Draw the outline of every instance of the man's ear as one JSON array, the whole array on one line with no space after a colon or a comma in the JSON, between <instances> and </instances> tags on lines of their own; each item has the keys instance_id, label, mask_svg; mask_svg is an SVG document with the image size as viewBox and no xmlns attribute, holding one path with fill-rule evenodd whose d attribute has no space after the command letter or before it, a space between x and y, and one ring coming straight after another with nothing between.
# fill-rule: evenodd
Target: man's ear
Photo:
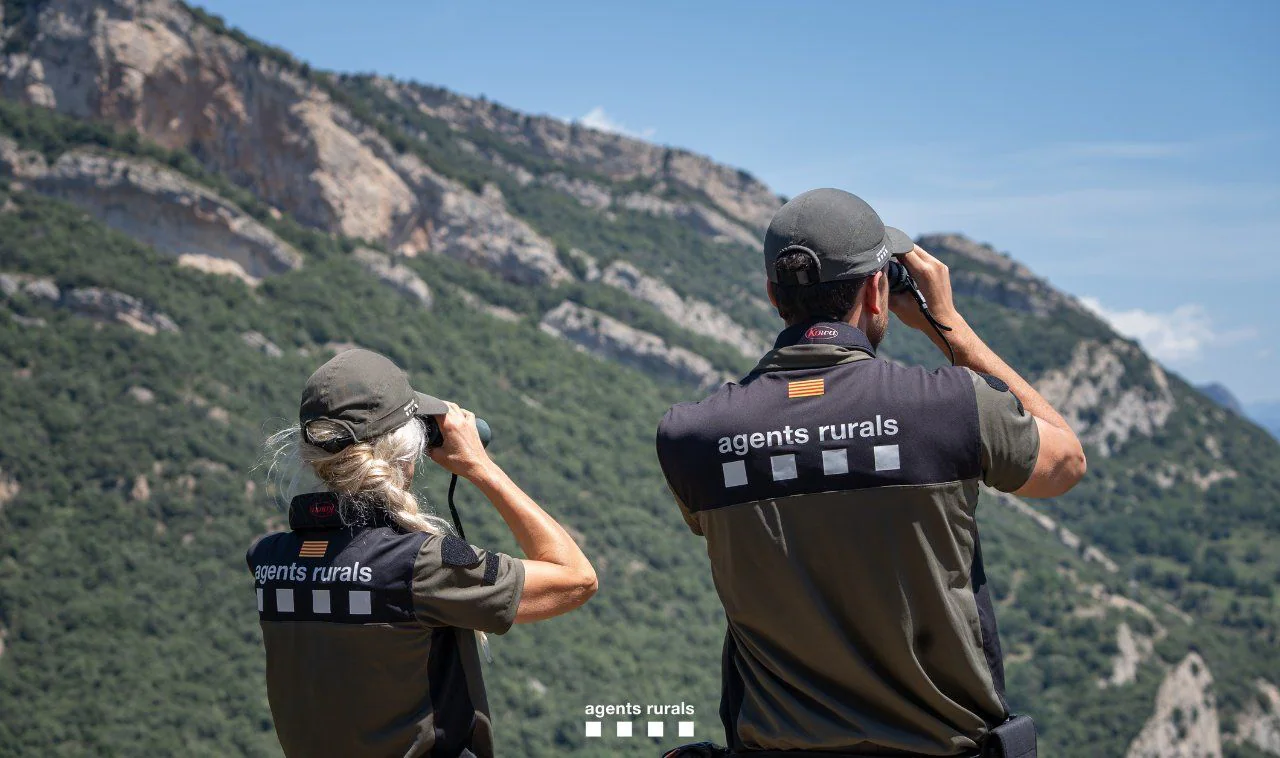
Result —
<instances>
[{"instance_id":1,"label":"man's ear","mask_svg":"<svg viewBox=\"0 0 1280 758\"><path fill-rule=\"evenodd\" d=\"M768 299L775 309L778 307L778 302L777 295L774 283L770 280L766 279L766 288Z\"/></svg>"},{"instance_id":2,"label":"man's ear","mask_svg":"<svg viewBox=\"0 0 1280 758\"><path fill-rule=\"evenodd\" d=\"M878 271L866 280L860 294L864 311L877 315L883 312L887 306L887 299L882 303L880 290L883 286L887 287L887 278L883 271Z\"/></svg>"}]
</instances>

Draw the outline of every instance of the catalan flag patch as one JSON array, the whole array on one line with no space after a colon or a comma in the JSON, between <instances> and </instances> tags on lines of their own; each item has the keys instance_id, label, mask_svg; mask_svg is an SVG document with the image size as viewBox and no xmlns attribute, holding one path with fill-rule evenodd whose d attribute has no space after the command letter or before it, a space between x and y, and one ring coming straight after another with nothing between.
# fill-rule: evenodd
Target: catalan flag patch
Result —
<instances>
[{"instance_id":1,"label":"catalan flag patch","mask_svg":"<svg viewBox=\"0 0 1280 758\"><path fill-rule=\"evenodd\" d=\"M309 540L303 542L299 551L299 557L304 558L321 558L325 556L327 549L328 541L315 541Z\"/></svg>"},{"instance_id":2,"label":"catalan flag patch","mask_svg":"<svg viewBox=\"0 0 1280 758\"><path fill-rule=\"evenodd\" d=\"M825 394L825 378L820 378L798 381L788 382L788 398L792 399L821 396Z\"/></svg>"}]
</instances>

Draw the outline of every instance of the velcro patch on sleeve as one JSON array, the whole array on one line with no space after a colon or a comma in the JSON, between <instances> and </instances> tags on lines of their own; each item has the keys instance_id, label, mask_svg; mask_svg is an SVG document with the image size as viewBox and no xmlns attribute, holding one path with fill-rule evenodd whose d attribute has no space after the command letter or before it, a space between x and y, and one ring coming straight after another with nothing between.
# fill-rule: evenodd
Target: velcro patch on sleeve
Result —
<instances>
[{"instance_id":1,"label":"velcro patch on sleeve","mask_svg":"<svg viewBox=\"0 0 1280 758\"><path fill-rule=\"evenodd\" d=\"M981 373L980 375L992 389L999 391L1009 391L1009 385L1003 380L991 374Z\"/></svg>"},{"instance_id":2,"label":"velcro patch on sleeve","mask_svg":"<svg viewBox=\"0 0 1280 758\"><path fill-rule=\"evenodd\" d=\"M994 390L1002 392L1009 392L1010 388L1007 382L993 375L984 373L979 373L987 384ZM1014 395L1019 415L1025 415L1025 410L1021 399Z\"/></svg>"},{"instance_id":3,"label":"velcro patch on sleeve","mask_svg":"<svg viewBox=\"0 0 1280 758\"><path fill-rule=\"evenodd\" d=\"M473 547L458 536L450 534L445 536L442 542L441 549L442 561L444 565L458 567L471 567L476 565L480 562L480 558Z\"/></svg>"},{"instance_id":4,"label":"velcro patch on sleeve","mask_svg":"<svg viewBox=\"0 0 1280 758\"><path fill-rule=\"evenodd\" d=\"M491 586L495 584L497 580L499 567L499 558L498 554L490 552L485 559L485 572L481 583L486 586Z\"/></svg>"}]
</instances>

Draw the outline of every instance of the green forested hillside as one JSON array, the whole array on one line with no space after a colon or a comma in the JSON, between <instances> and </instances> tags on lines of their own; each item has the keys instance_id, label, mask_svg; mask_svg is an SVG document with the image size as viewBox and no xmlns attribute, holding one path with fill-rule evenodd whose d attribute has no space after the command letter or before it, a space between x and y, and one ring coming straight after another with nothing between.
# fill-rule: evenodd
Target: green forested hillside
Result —
<instances>
[{"instance_id":1,"label":"green forested hillside","mask_svg":"<svg viewBox=\"0 0 1280 758\"><path fill-rule=\"evenodd\" d=\"M7 305L45 326L28 328L4 318L2 399L13 434L0 445L0 468L23 488L1 513L0 606L7 635L0 671L0 743L26 755L80 755L89 752L226 754L229 749L268 754L275 749L267 711L251 583L243 564L243 549L282 514L252 469L260 438L295 413L298 389L333 341L349 341L384 351L409 368L416 382L479 411L496 428L495 456L550 509L573 525L596 560L609 593L578 616L518 630L494 644L498 657L491 673L505 744L531 755L579 735L584 702L660 701L678 692L710 714L719 624L695 540L675 530L650 458L653 418L677 393L563 347L534 329L484 318L445 298L434 314L424 314L379 291L376 283L339 255L310 257L305 270L250 294L246 287L186 270L88 221L76 210L20 195L16 209L0 217L0 260L5 270L54 275L59 283L100 285L142 297L174 318L183 332L148 336L116 324L103 325L16 297ZM464 514L476 542L513 550L497 516L464 491ZM252 328L288 349L275 360L245 345L238 334ZM426 498L439 505L442 477L427 475ZM130 497L140 476L148 480L149 497ZM129 391L138 386L155 394L143 405ZM533 678L547 685L547 695L535 698ZM683 643L668 653L674 624Z\"/></svg>"},{"instance_id":2,"label":"green forested hillside","mask_svg":"<svg viewBox=\"0 0 1280 758\"><path fill-rule=\"evenodd\" d=\"M602 591L581 612L497 638L488 678L502 752L507 755L655 755L651 739L584 740L583 709L595 703L693 704L699 737L718 739L719 647L724 628L699 539L688 534L661 482L652 448L654 425L669 403L695 396L696 389L588 356L537 329L538 317L561 300L572 299L706 356L719 368L741 373L751 361L599 282L573 281L550 288L516 286L483 269L435 255L402 260L431 285L436 301L429 311L383 286L348 255L364 242L305 228L186 152L161 149L135 133L0 101L0 134L51 159L70 148L87 146L166 164L230 199L304 253L302 269L266 279L257 288L189 268L92 220L83 211L9 181L0 192L0 273L52 278L61 291L94 286L130 295L172 318L179 331L147 334L116 321L96 321L19 288L0 299L0 403L9 432L1 438L0 512L0 755L277 755L262 679L262 655L244 549L256 535L281 526L283 509L256 465L260 440L292 418L303 379L339 345L356 344L383 351L409 370L416 385L476 410L495 428L494 455L541 503L572 527L598 568ZM981 509L985 551L998 602L1013 704L1037 717L1046 756L1122 755L1148 718L1165 670L1195 649L1211 669L1226 734L1255 700L1255 678L1280 681L1280 609L1273 588L1280 575L1280 446L1259 429L1217 408L1174 376L1169 378L1174 410L1149 433L1091 446L1089 478L1075 491L1040 508L1083 540L1083 547L986 494ZM469 186L498 185L510 209L563 249L583 246L603 261L624 259L762 332L777 326L756 304L758 255L742 245L714 243L672 220L619 209L610 221L546 187L522 184L456 145L460 135L534 171L548 168L543 158L484 133L458 134L446 124L388 101L364 79L317 74L297 68L441 173ZM1125 366L1119 390L1152 383L1149 360L1094 317L1060 303L1036 315L970 295L959 301L968 318L1010 363L1038 379L1068 364L1082 344L1111 344ZM496 515L465 487L460 495L470 538L490 548L515 549ZM1130 683L1100 687L1113 674L1119 623L1154 642ZM937 364L941 359L925 340L896 326L884 348L893 358ZM493 318L463 301L461 287L520 314L515 323ZM942 251L954 270L1001 277L993 267ZM422 484L427 502L442 506L444 477L429 469ZM274 358L242 339L253 330L283 351ZM1228 468L1234 475L1199 486L1195 476ZM1084 545L1101 549L1116 565L1085 559ZM1248 743L1226 745L1228 755L1262 755ZM1092 406L1081 418L1098 422L1108 409Z\"/></svg>"}]
</instances>

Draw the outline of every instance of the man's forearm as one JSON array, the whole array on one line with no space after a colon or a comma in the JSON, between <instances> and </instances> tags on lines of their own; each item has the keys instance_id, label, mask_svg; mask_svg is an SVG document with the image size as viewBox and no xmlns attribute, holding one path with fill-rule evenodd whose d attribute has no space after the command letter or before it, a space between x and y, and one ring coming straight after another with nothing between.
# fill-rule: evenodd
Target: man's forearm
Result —
<instances>
[{"instance_id":1,"label":"man's forearm","mask_svg":"<svg viewBox=\"0 0 1280 758\"><path fill-rule=\"evenodd\" d=\"M1071 432L1071 428L1066 421L1038 391L993 351L962 318L953 317L947 320L947 325L952 327L952 331L945 333L955 355L956 364L967 367L977 372L989 374L1003 380L1031 415L1055 427ZM945 346L937 333L926 333L945 354Z\"/></svg>"}]
</instances>

